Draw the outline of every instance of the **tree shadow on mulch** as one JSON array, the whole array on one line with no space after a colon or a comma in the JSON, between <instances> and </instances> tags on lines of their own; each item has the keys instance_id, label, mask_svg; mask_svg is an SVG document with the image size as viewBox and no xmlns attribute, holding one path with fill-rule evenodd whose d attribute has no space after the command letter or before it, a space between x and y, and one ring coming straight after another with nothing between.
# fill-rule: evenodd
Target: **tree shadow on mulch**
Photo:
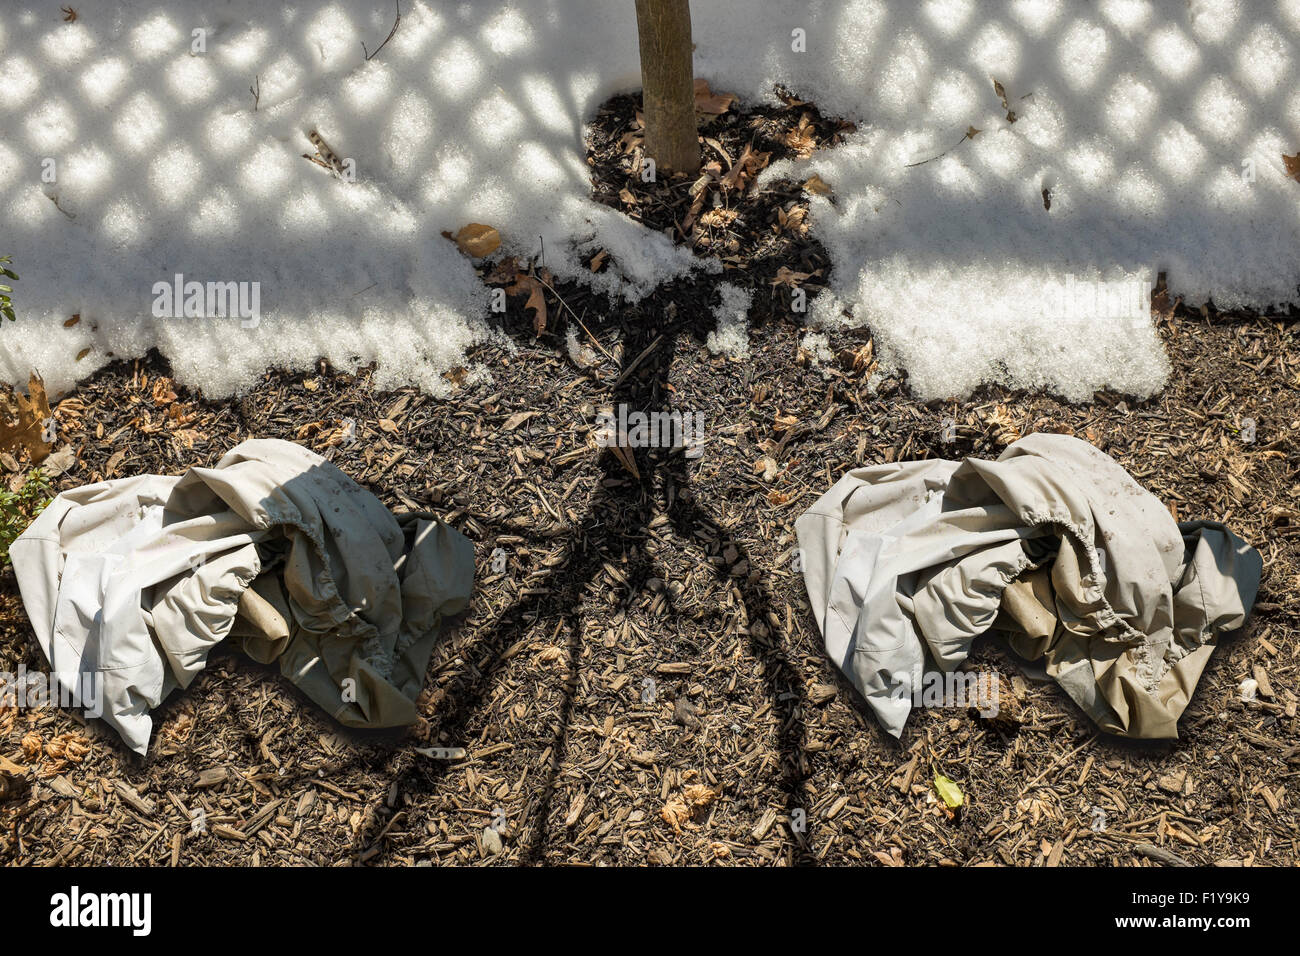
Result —
<instances>
[{"instance_id":1,"label":"tree shadow on mulch","mask_svg":"<svg viewBox=\"0 0 1300 956\"><path fill-rule=\"evenodd\" d=\"M480 661L476 677L445 702L432 722L435 736L459 741L491 694L507 660L504 653L526 637L540 619L547 620L547 631L566 630L566 676L545 778L530 806L530 820L523 824L521 863L542 864L552 835L551 817L573 717L588 593L609 557L608 547L622 543L627 560L622 598L628 604L646 589L649 579L668 577L636 542L647 538L655 515L662 512L681 547L695 549L702 529L717 557L725 552L730 561L709 562L719 580L731 579L740 592L747 621L766 621L775 606L771 594L757 575L732 576L732 569L757 566L719 518L700 507L691 491L690 461L681 448L632 450L639 475L633 477L612 454L601 456L601 479L580 524L562 541L560 562L551 568L549 593L523 597L499 612L474 643L462 649ZM609 403L647 412L669 409L668 388L678 336L701 339L701 318L710 314L699 302L711 295L711 284L687 282L660 291L633 308L587 325L596 331L619 326L627 363L651 349L632 374L625 375L612 391ZM747 652L763 662L767 697L776 726L781 758L779 788L784 794L787 815L808 805L803 785L807 770L803 683L790 653L760 629L748 632ZM403 790L427 792L445 768L424 762L404 781ZM791 863L816 862L802 834L795 834L800 847ZM677 314L690 316L667 325L661 319L670 301L678 304Z\"/></svg>"},{"instance_id":2,"label":"tree shadow on mulch","mask_svg":"<svg viewBox=\"0 0 1300 956\"><path fill-rule=\"evenodd\" d=\"M795 284L776 278L794 268L809 294L818 290L830 271L829 258L803 225L808 197L798 183L773 183L759 191L751 181L770 159L798 155L797 150L834 145L852 125L819 115L815 107L782 92L786 106L735 110L703 121L707 187L686 191L689 181L641 182L637 158L639 96L616 96L599 111L588 142L594 198L657 230L672 230L699 253L732 253L722 274L688 278L666 284L632 307L599 300L574 282L552 288L556 347L573 318L584 336L618 331L624 367L607 398L609 405L647 413L670 410L672 360L683 335L700 349L713 325L718 283L728 281L748 288L755 300L748 319L755 326L791 318L782 308ZM548 577L550 593L525 596L500 612L470 649L480 662L476 676L439 710L432 729L443 739L460 740L490 695L506 661L505 652L524 639L539 618L566 632L567 672L545 782L532 803L521 860L542 863L551 833L551 816L574 710L586 614L583 603L607 561L612 534L621 536L626 564L622 598L629 606L651 579L668 577L636 542L647 538L658 512L687 552L709 541L708 562L717 578L736 584L747 622L767 622L776 605L761 576L732 570L759 567L721 519L700 507L691 491L690 460L679 449L631 450L638 474L633 477L613 455L601 455L601 479L580 524L563 540L559 562ZM806 694L790 648L779 645L765 626L746 630L748 655L762 660L767 702L778 730L779 780L787 817L807 807ZM807 834L792 827L797 846L790 863L814 863ZM422 765L415 788L427 788L444 769ZM723 213L707 228L699 224L708 197ZM522 320L508 334L527 335Z\"/></svg>"}]
</instances>

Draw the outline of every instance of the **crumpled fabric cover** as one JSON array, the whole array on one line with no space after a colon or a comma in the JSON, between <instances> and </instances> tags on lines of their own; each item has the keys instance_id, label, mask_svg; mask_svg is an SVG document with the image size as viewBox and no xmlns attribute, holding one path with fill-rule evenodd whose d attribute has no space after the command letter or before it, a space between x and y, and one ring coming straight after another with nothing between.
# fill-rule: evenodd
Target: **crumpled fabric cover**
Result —
<instances>
[{"instance_id":1,"label":"crumpled fabric cover","mask_svg":"<svg viewBox=\"0 0 1300 956\"><path fill-rule=\"evenodd\" d=\"M250 439L229 451L213 468L194 467L179 477L145 475L92 484L60 494L11 546L10 553L28 616L56 677L65 687L77 687L79 672L97 672L102 682L104 718L134 751L145 753L151 730L150 713L172 690L190 685L216 644L231 635L257 660L278 666L305 694L346 726L375 728L410 725L442 618L467 607L473 583L473 547L465 537L429 514L407 514L396 518L372 495L324 458L292 442Z\"/></svg>"},{"instance_id":2,"label":"crumpled fabric cover","mask_svg":"<svg viewBox=\"0 0 1300 956\"><path fill-rule=\"evenodd\" d=\"M888 732L899 737L913 702L904 688L920 687L928 656L941 671L952 671L967 657L973 638L992 628L1005 632L1013 649L1025 658L1042 661L1047 671L1104 731L1135 738L1171 738L1219 635L1243 625L1254 602L1263 566L1258 552L1217 522L1177 523L1159 500L1140 486L1116 462L1086 442L1068 436L1042 433L1016 440L996 461L916 461L861 468L847 473L795 523L807 589L829 654L862 693Z\"/></svg>"}]
</instances>

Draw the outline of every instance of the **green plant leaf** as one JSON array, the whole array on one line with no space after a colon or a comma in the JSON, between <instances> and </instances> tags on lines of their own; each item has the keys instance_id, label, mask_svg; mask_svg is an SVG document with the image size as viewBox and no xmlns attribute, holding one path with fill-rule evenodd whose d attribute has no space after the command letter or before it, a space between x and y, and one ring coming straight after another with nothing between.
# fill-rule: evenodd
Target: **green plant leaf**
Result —
<instances>
[{"instance_id":1,"label":"green plant leaf","mask_svg":"<svg viewBox=\"0 0 1300 956\"><path fill-rule=\"evenodd\" d=\"M951 779L935 771L934 776L934 788L946 806L952 809L958 809L964 802L964 796L958 785Z\"/></svg>"}]
</instances>

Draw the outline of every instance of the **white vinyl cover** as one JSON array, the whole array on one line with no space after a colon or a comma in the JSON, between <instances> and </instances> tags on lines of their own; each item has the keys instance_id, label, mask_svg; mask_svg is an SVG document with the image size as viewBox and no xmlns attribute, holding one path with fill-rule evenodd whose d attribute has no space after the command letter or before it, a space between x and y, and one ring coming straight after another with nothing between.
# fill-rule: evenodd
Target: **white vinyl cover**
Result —
<instances>
[{"instance_id":1,"label":"white vinyl cover","mask_svg":"<svg viewBox=\"0 0 1300 956\"><path fill-rule=\"evenodd\" d=\"M973 638L993 627L1007 634L1013 649L1026 658L1044 661L1047 671L1103 730L1130 737L1171 739L1219 634L1243 626L1255 598L1261 572L1260 554L1217 522L1176 523L1165 506L1103 452L1073 437L1039 432L1012 443L997 460L923 460L866 467L848 472L796 522L807 590L829 654L863 695L889 733L899 736L913 702L899 687L918 687L928 666L951 672L967 657Z\"/></svg>"},{"instance_id":2,"label":"white vinyl cover","mask_svg":"<svg viewBox=\"0 0 1300 956\"><path fill-rule=\"evenodd\" d=\"M59 495L12 545L10 552L27 613L55 676L64 687L79 687L82 672L98 675L105 719L140 754L146 751L151 730L150 712L174 689L186 687L205 666L211 647L230 635L261 662L278 661L282 672L336 719L352 727L392 727L416 721L416 702L442 618L467 606L473 582L473 547L461 534L428 514L392 515L378 499L321 456L289 441L252 439L234 447L212 468L193 467L180 477L144 475L88 485Z\"/></svg>"}]
</instances>

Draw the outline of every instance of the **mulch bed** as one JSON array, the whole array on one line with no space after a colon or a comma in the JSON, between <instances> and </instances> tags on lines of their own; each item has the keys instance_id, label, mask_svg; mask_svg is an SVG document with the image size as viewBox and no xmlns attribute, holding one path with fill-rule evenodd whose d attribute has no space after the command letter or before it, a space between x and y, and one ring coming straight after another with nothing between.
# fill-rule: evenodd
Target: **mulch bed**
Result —
<instances>
[{"instance_id":1,"label":"mulch bed","mask_svg":"<svg viewBox=\"0 0 1300 956\"><path fill-rule=\"evenodd\" d=\"M1300 431L1300 352L1287 321L1155 304L1174 373L1165 392L1146 402L1100 392L1089 406L990 386L966 401L919 404L899 379L879 376L868 331L829 332L831 359L806 352L790 293L824 283L829 261L799 225L806 193L795 183L760 192L721 181L747 149L777 158L831 143L843 127L806 104L728 112L703 125L719 172L692 193L693 182L636 178L635 100L616 98L596 120L590 157L595 195L723 260L723 272L672 283L634 306L604 302L579 285L547 282L545 331L517 297L502 321L512 346L485 344L470 355L492 378L461 377L451 399L372 389L368 371L269 372L239 400L210 401L173 382L158 355L105 367L57 405L60 434L78 453L58 488L143 472L178 473L251 436L293 439L324 453L394 509L435 509L475 542L479 569L474 604L434 651L419 726L400 733L355 733L332 723L274 670L220 647L192 686L154 712L156 735L145 760L126 752L115 736L62 711L0 712L0 754L31 768L29 793L0 805L0 862L26 864L832 864L1298 864L1297 823L1300 541L1296 444ZM920 457L991 456L1032 430L1074 433L1114 457L1184 519L1218 518L1261 549L1265 583L1250 627L1216 651L1173 742L1137 743L1100 736L1059 688L1026 679L993 639L978 642L971 666L999 670L1014 719L990 722L964 710L915 710L900 741L886 736L824 653L799 575L792 567L793 521L847 468ZM595 442L596 410L619 404L703 413L708 440L698 460L668 448L635 451L634 470ZM736 362L704 348L721 280L753 290L751 356ZM43 667L9 570L0 579L0 670ZM934 771L956 780L967 801L956 813L936 798ZM1258 700L1242 701L1239 683L1263 675ZM574 319L586 352L570 356L565 335ZM419 754L415 747L464 748L448 759Z\"/></svg>"}]
</instances>

